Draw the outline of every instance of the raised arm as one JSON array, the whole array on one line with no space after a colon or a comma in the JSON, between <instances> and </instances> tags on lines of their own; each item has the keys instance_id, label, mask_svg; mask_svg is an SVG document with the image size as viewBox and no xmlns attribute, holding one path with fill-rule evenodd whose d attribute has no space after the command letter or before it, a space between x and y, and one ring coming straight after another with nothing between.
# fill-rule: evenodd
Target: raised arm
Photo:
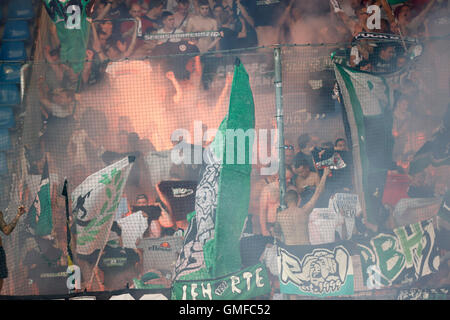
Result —
<instances>
[{"instance_id":1,"label":"raised arm","mask_svg":"<svg viewBox=\"0 0 450 320\"><path fill-rule=\"evenodd\" d=\"M355 27L356 23L342 10L338 1L339 0L330 0L330 4L332 11L334 11L341 19L345 25L350 31L353 35Z\"/></svg>"},{"instance_id":2,"label":"raised arm","mask_svg":"<svg viewBox=\"0 0 450 320\"><path fill-rule=\"evenodd\" d=\"M93 50L97 53L99 57L102 62L108 59L108 58L104 52L103 52L98 35L97 30L94 23L91 23L92 39L92 46Z\"/></svg>"},{"instance_id":3,"label":"raised arm","mask_svg":"<svg viewBox=\"0 0 450 320\"><path fill-rule=\"evenodd\" d=\"M164 227L171 227L175 225L175 220L173 214L172 207L171 209L170 203L166 197L160 189L160 185L158 184L157 183L156 188L157 193L163 204L167 207L168 211L167 211L162 207L161 203L157 203L161 208L161 215L158 220L159 221L163 222Z\"/></svg>"},{"instance_id":4,"label":"raised arm","mask_svg":"<svg viewBox=\"0 0 450 320\"><path fill-rule=\"evenodd\" d=\"M245 7L240 2L240 0L237 0L237 5L240 10L243 17L252 27L255 27L254 19L249 15ZM291 0L291 4L290 2L289 6L292 6L292 4L294 0Z\"/></svg>"},{"instance_id":5,"label":"raised arm","mask_svg":"<svg viewBox=\"0 0 450 320\"><path fill-rule=\"evenodd\" d=\"M431 9L435 2L435 0L430 0L424 9L415 17L408 23L408 27L410 28L414 28L418 27L421 23L423 23L426 17L426 16Z\"/></svg>"},{"instance_id":6,"label":"raised arm","mask_svg":"<svg viewBox=\"0 0 450 320\"><path fill-rule=\"evenodd\" d=\"M4 221L3 214L0 210L0 230L6 235L8 235L13 231L17 224L21 216L25 213L25 209L24 206L19 206L17 212L16 217L8 224Z\"/></svg>"},{"instance_id":7,"label":"raised arm","mask_svg":"<svg viewBox=\"0 0 450 320\"><path fill-rule=\"evenodd\" d=\"M241 17L239 17L239 19L241 22L242 28L240 32L239 32L237 37L240 38L245 38L247 35L247 30L245 22L243 18Z\"/></svg>"},{"instance_id":8,"label":"raised arm","mask_svg":"<svg viewBox=\"0 0 450 320\"><path fill-rule=\"evenodd\" d=\"M172 83L176 91L176 93L173 98L174 103L178 104L181 100L181 99L183 92L183 91L173 72L174 71L168 71L166 74L166 76Z\"/></svg>"},{"instance_id":9,"label":"raised arm","mask_svg":"<svg viewBox=\"0 0 450 320\"><path fill-rule=\"evenodd\" d=\"M161 209L161 215L158 220L161 226L165 228L170 228L174 226L174 222L170 215L169 214L162 206L159 202L158 205Z\"/></svg>"},{"instance_id":10,"label":"raised arm","mask_svg":"<svg viewBox=\"0 0 450 320\"><path fill-rule=\"evenodd\" d=\"M128 58L133 52L135 48L137 40L138 26L138 22L140 22L140 18L138 16L135 21L134 27L133 30L133 35L132 40L128 48L124 54L124 58Z\"/></svg>"},{"instance_id":11,"label":"raised arm","mask_svg":"<svg viewBox=\"0 0 450 320\"><path fill-rule=\"evenodd\" d=\"M278 21L277 25L281 27L283 24L287 22L292 6L295 0L291 0L287 7L285 9L283 13L280 17Z\"/></svg>"},{"instance_id":12,"label":"raised arm","mask_svg":"<svg viewBox=\"0 0 450 320\"><path fill-rule=\"evenodd\" d=\"M191 74L190 81L193 85L196 88L200 88L201 84L202 67L200 57L200 55L195 55L197 56L193 57L194 61L194 69L192 73Z\"/></svg>"},{"instance_id":13,"label":"raised arm","mask_svg":"<svg viewBox=\"0 0 450 320\"><path fill-rule=\"evenodd\" d=\"M88 49L86 51L86 61L85 61L82 73L82 80L84 84L87 84L91 73L92 71L92 65L93 61L94 53L92 50Z\"/></svg>"},{"instance_id":14,"label":"raised arm","mask_svg":"<svg viewBox=\"0 0 450 320\"><path fill-rule=\"evenodd\" d=\"M110 10L112 6L112 2L110 0L106 5L103 10L95 19L96 20L103 20Z\"/></svg>"},{"instance_id":15,"label":"raised arm","mask_svg":"<svg viewBox=\"0 0 450 320\"><path fill-rule=\"evenodd\" d=\"M216 113L222 111L220 110L224 105L225 100L229 95L229 90L231 86L233 79L233 73L227 73L225 81L225 85L221 92L221 93L217 101L213 112L214 112L215 115Z\"/></svg>"},{"instance_id":16,"label":"raised arm","mask_svg":"<svg viewBox=\"0 0 450 320\"><path fill-rule=\"evenodd\" d=\"M313 195L309 201L301 208L303 213L309 214L314 208L318 199L323 191L327 177L330 172L330 168L326 167L324 170L323 175L318 186L317 186L315 191Z\"/></svg>"}]
</instances>

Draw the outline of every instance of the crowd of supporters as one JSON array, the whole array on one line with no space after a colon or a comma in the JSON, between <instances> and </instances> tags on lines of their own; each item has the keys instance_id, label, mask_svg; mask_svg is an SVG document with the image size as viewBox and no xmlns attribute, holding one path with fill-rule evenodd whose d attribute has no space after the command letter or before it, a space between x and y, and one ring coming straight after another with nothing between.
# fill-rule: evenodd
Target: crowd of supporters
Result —
<instances>
[{"instance_id":1,"label":"crowd of supporters","mask_svg":"<svg viewBox=\"0 0 450 320\"><path fill-rule=\"evenodd\" d=\"M90 36L83 70L78 75L59 58L59 47L45 47L46 75L39 82L42 123L40 144L27 150L27 159L30 164L28 189L23 199L29 203L33 200L45 161L49 161L50 177L54 187L52 203L55 207L55 238L64 252L66 239L64 205L59 195L64 175L76 186L87 176L125 155L142 155L155 150L150 140L141 138L132 131L125 118L120 123L118 140L122 145L122 152L110 152L104 142L109 138L89 131L95 126L99 132L106 132L106 115L98 111L89 110L80 115L75 111L81 93L102 82L108 65L113 61L124 59L146 59L189 52L192 56L161 60L162 69L176 89L178 81L188 79L195 69L202 70L201 82L204 90L208 90L217 67L208 55L221 50L252 48L277 44L297 44L346 43L347 65L360 71L383 73L399 70L410 61L410 52L404 43L409 37L425 40L432 35L433 25L443 17L448 17L446 1L409 0L393 7L392 15L383 5L383 1L365 0L298 1L206 0L99 0L94 3L90 17ZM253 182L250 208L253 225L251 232L269 237L278 235L277 225L286 233L293 223L289 218L297 209L299 216L306 217L316 208L328 207L329 198L336 193L356 193L352 180L352 163L351 148L343 137L334 137L321 141L311 132L298 137L297 145L287 145L286 154L288 192L286 196L287 211L276 217L280 201L278 176L258 177ZM432 197L444 195L449 187L448 165L441 167L431 165L419 172L410 173L410 163L417 151L432 137L443 119L439 109L429 105L432 93L430 85L418 71L414 71L397 87L393 118L394 156L390 174L406 177L408 197ZM144 169L145 163L138 161L130 176L128 199L122 212L124 217L140 210L148 221L148 229L144 231L144 238L157 238L183 234L187 227L187 214L193 211L193 198L178 220L176 209L171 206L161 181L151 181L152 185L147 188ZM118 246L107 248L104 254L114 258L126 256L129 260L123 270L123 278L119 278L117 268L111 271L114 277L107 281L107 271L97 277L100 283L109 283L105 289L117 289L151 270L144 270L142 251L125 252ZM199 168L172 165L168 183L194 182L184 187L194 190L199 178ZM352 41L361 32L399 35L403 41L386 42L374 46L371 40ZM285 234L283 239L298 244L310 244L307 234L307 219L300 219L294 232L298 237ZM346 164L346 168L335 172L329 177L329 169L316 165L323 159L328 159L336 154ZM367 7L377 5L381 10L381 22L378 29L368 28L369 13ZM388 213L383 227L396 227L393 217L396 201L386 201L385 206ZM361 215L354 232L364 234L365 230ZM153 283L168 285L161 273ZM120 238L121 232L119 225L115 224L113 234ZM206 36L189 36L200 32L207 32ZM448 156L448 140L443 146ZM65 166L66 159L70 159L70 166ZM89 261L91 269L96 261ZM412 191L421 189L415 196Z\"/></svg>"}]
</instances>

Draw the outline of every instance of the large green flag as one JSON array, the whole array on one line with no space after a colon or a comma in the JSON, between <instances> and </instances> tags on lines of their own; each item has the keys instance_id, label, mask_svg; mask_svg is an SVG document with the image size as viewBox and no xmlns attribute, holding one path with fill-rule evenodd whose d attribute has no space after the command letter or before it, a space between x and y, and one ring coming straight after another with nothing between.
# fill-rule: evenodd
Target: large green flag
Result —
<instances>
[{"instance_id":1,"label":"large green flag","mask_svg":"<svg viewBox=\"0 0 450 320\"><path fill-rule=\"evenodd\" d=\"M243 65L237 60L234 73L230 98L229 112L221 124L213 142L205 152L207 164L196 192L195 214L192 218L185 239L183 248L176 265L174 280L185 280L213 279L239 271L242 267L239 242L248 210L250 194L251 154L254 134L254 103L248 75Z\"/></svg>"},{"instance_id":2,"label":"large green flag","mask_svg":"<svg viewBox=\"0 0 450 320\"><path fill-rule=\"evenodd\" d=\"M398 82L406 73L402 71L390 74L373 74L366 72L361 72L336 63L335 68L336 76L343 99L351 135L354 166L354 179L355 187L369 223L380 224L378 211L381 203L387 171L392 168L393 164L392 154L393 148L392 126L393 122L392 114L394 95L393 84Z\"/></svg>"},{"instance_id":3,"label":"large green flag","mask_svg":"<svg viewBox=\"0 0 450 320\"><path fill-rule=\"evenodd\" d=\"M33 233L38 236L42 237L51 234L53 228L52 215L50 184L48 168L48 164L46 160L44 167L38 192L29 210L28 219L28 223L31 228Z\"/></svg>"},{"instance_id":4,"label":"large green flag","mask_svg":"<svg viewBox=\"0 0 450 320\"><path fill-rule=\"evenodd\" d=\"M71 66L75 73L79 73L83 68L86 55L86 50L89 38L90 26L86 19L86 9L88 5L92 0L43 0L46 9L49 16L56 26L57 33L60 43L60 58L61 62L66 63Z\"/></svg>"}]
</instances>

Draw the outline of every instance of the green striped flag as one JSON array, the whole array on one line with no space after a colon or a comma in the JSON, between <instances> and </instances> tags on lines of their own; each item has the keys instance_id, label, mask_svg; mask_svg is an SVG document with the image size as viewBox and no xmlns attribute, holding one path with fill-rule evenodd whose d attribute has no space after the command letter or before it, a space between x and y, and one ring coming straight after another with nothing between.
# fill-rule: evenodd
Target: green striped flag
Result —
<instances>
[{"instance_id":1,"label":"green striped flag","mask_svg":"<svg viewBox=\"0 0 450 320\"><path fill-rule=\"evenodd\" d=\"M238 271L242 268L239 243L245 220L248 215L250 192L251 154L255 121L253 97L249 82L249 77L243 65L237 59L235 67L230 98L229 110L227 115L222 122L214 140L207 151L206 167L196 192L195 214L190 221L190 225L185 237L184 246L176 264L174 280L182 280L215 279ZM246 133L250 133L244 142L236 137Z\"/></svg>"},{"instance_id":2,"label":"green striped flag","mask_svg":"<svg viewBox=\"0 0 450 320\"><path fill-rule=\"evenodd\" d=\"M77 73L81 72L83 68L86 55L86 51L89 38L90 25L87 20L87 7L92 0L43 0L47 13L56 26L57 35L60 42L60 61L69 65Z\"/></svg>"},{"instance_id":3,"label":"green striped flag","mask_svg":"<svg viewBox=\"0 0 450 320\"><path fill-rule=\"evenodd\" d=\"M404 73L400 71L396 73L379 75L358 71L336 63L335 68L336 77L342 94L351 135L354 165L354 183L360 199L362 208L366 212L367 222L374 224L379 224L378 215L379 206L383 193L387 170L391 168L393 164L392 153L393 147L392 126L393 88L392 84L399 82Z\"/></svg>"},{"instance_id":4,"label":"green striped flag","mask_svg":"<svg viewBox=\"0 0 450 320\"><path fill-rule=\"evenodd\" d=\"M28 219L28 223L32 230L34 234L41 237L51 234L53 227L52 217L51 196L51 188L49 176L48 166L48 162L46 161L44 166L40 184L39 189L35 198L29 210Z\"/></svg>"}]
</instances>

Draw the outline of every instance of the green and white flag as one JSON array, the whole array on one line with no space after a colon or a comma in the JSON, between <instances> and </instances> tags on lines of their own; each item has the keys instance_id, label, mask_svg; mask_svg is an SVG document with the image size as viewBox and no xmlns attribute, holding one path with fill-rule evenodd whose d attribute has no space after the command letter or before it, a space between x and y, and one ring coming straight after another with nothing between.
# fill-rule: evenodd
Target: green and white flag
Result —
<instances>
[{"instance_id":1,"label":"green and white flag","mask_svg":"<svg viewBox=\"0 0 450 320\"><path fill-rule=\"evenodd\" d=\"M355 70L340 64L335 63L335 73L342 95L351 135L354 166L354 185L369 223L377 224L377 205L381 202L387 170L391 168L393 163L392 154L394 141L392 134L393 87L393 83L399 83L400 79L406 72L400 71L396 73L379 75Z\"/></svg>"},{"instance_id":2,"label":"green and white flag","mask_svg":"<svg viewBox=\"0 0 450 320\"><path fill-rule=\"evenodd\" d=\"M239 271L241 267L240 247L239 243L245 220L248 215L250 192L251 156L253 141L252 137L241 140L240 145L237 138L239 134L253 132L255 122L253 97L249 82L249 77L243 65L237 60L235 67L230 98L229 111L219 128L214 140L206 151L206 166L201 180L196 191L195 214L190 221L189 229L186 234L182 251L178 259L175 270L174 280L187 280L216 279Z\"/></svg>"},{"instance_id":3,"label":"green and white flag","mask_svg":"<svg viewBox=\"0 0 450 320\"><path fill-rule=\"evenodd\" d=\"M76 220L76 250L78 254L87 255L91 254L98 249L102 250L108 239L110 230L114 221L114 216L118 206L131 169L134 161L134 157L127 157L91 175L82 182L71 194L72 201L73 215Z\"/></svg>"},{"instance_id":4,"label":"green and white flag","mask_svg":"<svg viewBox=\"0 0 450 320\"><path fill-rule=\"evenodd\" d=\"M51 196L51 187L49 177L48 165L47 160L44 166L40 184L39 189L35 198L31 206L27 217L29 226L31 227L33 234L41 237L51 234L53 227L52 217Z\"/></svg>"},{"instance_id":5,"label":"green and white flag","mask_svg":"<svg viewBox=\"0 0 450 320\"><path fill-rule=\"evenodd\" d=\"M264 264L259 263L257 265L248 267L232 274L215 279L210 280L206 279L189 281L180 281L174 282L172 289L172 300L246 300L263 296L271 292L271 288L268 273Z\"/></svg>"},{"instance_id":6,"label":"green and white flag","mask_svg":"<svg viewBox=\"0 0 450 320\"><path fill-rule=\"evenodd\" d=\"M75 73L79 73L83 69L89 37L90 26L87 20L87 7L93 0L43 0L47 13L56 26L57 35L60 42L60 61L71 66Z\"/></svg>"}]
</instances>

